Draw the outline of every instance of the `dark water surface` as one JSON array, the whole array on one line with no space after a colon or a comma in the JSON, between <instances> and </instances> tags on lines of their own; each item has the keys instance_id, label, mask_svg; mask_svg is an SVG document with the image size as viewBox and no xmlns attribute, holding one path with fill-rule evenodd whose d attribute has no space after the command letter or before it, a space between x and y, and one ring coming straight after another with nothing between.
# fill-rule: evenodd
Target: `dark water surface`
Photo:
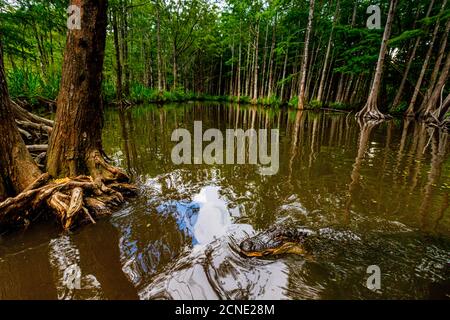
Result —
<instances>
[{"instance_id":1,"label":"dark water surface","mask_svg":"<svg viewBox=\"0 0 450 320\"><path fill-rule=\"evenodd\" d=\"M106 151L116 164L126 168L140 189L140 195L133 199L110 218L69 233L62 233L53 223L42 223L22 232L0 237L0 299L138 299L172 298L311 299L448 298L450 293L450 211L449 207L450 175L449 146L446 134L428 131L421 123L393 121L374 126L358 124L353 117L343 113L279 111L248 107L205 104L136 107L122 115L110 109L105 116L104 144ZM203 121L203 129L218 128L224 132L228 128L280 129L280 167L277 175L260 176L257 165L173 165L170 152L176 143L170 141L175 128L193 129L194 120ZM318 246L310 259L291 254L270 259L245 259L236 250L237 244L245 237L278 223L292 224L316 229L329 227L332 236ZM373 292L366 288L367 267L376 264L381 268L381 290Z\"/></svg>"}]
</instances>

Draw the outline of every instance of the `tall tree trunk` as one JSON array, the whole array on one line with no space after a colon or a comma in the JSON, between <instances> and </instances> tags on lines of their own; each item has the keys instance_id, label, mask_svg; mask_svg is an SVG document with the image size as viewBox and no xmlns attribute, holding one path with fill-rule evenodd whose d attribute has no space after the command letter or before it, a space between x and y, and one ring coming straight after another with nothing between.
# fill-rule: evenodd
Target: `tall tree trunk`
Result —
<instances>
[{"instance_id":1,"label":"tall tree trunk","mask_svg":"<svg viewBox=\"0 0 450 320\"><path fill-rule=\"evenodd\" d=\"M315 0L310 0L310 7L309 11L308 24L306 32L306 36L305 40L303 58L301 70L301 76L299 93L298 98L298 109L304 109L305 103L305 97L306 83L308 58L309 48L310 36L312 31L312 27L314 15Z\"/></svg>"},{"instance_id":2,"label":"tall tree trunk","mask_svg":"<svg viewBox=\"0 0 450 320\"><path fill-rule=\"evenodd\" d=\"M177 86L177 75L178 71L177 68L177 47L175 41L174 41L172 45L173 53L173 81L172 90L175 91Z\"/></svg>"},{"instance_id":3,"label":"tall tree trunk","mask_svg":"<svg viewBox=\"0 0 450 320\"><path fill-rule=\"evenodd\" d=\"M60 90L57 101L57 109L55 125L49 143L47 166L48 173L54 177L75 177L81 175L90 175L95 179L103 179L107 170L103 158L102 140L101 133L103 125L103 108L100 94L101 90L107 19L107 0L72 0L73 4L80 5L82 30L69 30L65 49Z\"/></svg>"},{"instance_id":4,"label":"tall tree trunk","mask_svg":"<svg viewBox=\"0 0 450 320\"><path fill-rule=\"evenodd\" d=\"M35 180L42 174L29 153L16 125L12 109L5 76L3 57L2 45L0 41L0 150L0 202L8 197L16 195L24 190Z\"/></svg>"},{"instance_id":5,"label":"tall tree trunk","mask_svg":"<svg viewBox=\"0 0 450 320\"><path fill-rule=\"evenodd\" d=\"M289 44L286 49L285 57L284 61L282 77L282 81L280 94L280 98L283 104L284 101L284 98L285 82L287 65L289 52Z\"/></svg>"},{"instance_id":6,"label":"tall tree trunk","mask_svg":"<svg viewBox=\"0 0 450 320\"><path fill-rule=\"evenodd\" d=\"M415 58L415 56L421 40L421 39L420 35L416 40L413 48L408 60L405 70L403 74L402 80L399 87L391 108L392 109L396 108L400 103L401 99L402 98L404 89L410 69ZM432 0L428 8L425 18L429 17L430 14L434 3L434 0Z\"/></svg>"},{"instance_id":7,"label":"tall tree trunk","mask_svg":"<svg viewBox=\"0 0 450 320\"><path fill-rule=\"evenodd\" d=\"M123 89L125 95L128 96L130 92L130 78L129 61L128 63L129 57L128 34L128 15L127 0L120 1L121 13L121 23L120 27L121 37L123 70L124 70Z\"/></svg>"},{"instance_id":8,"label":"tall tree trunk","mask_svg":"<svg viewBox=\"0 0 450 320\"><path fill-rule=\"evenodd\" d=\"M446 62L445 63L440 76L433 91L430 96L429 100L427 101L427 105L424 116L426 118L431 117L432 112L434 112L441 105L440 101L439 101L443 91L443 89L448 79L450 67L450 54L447 54ZM440 115L435 116L439 121L443 120L438 118Z\"/></svg>"},{"instance_id":9,"label":"tall tree trunk","mask_svg":"<svg viewBox=\"0 0 450 320\"><path fill-rule=\"evenodd\" d=\"M256 30L255 41L254 61L253 86L253 96L252 103L256 105L258 98L258 67L259 37L260 24L260 20L258 19Z\"/></svg>"},{"instance_id":10,"label":"tall tree trunk","mask_svg":"<svg viewBox=\"0 0 450 320\"><path fill-rule=\"evenodd\" d=\"M444 34L442 38L441 44L434 67L426 94L425 94L423 102L418 112L423 112L427 107L430 98L434 90L443 59L445 55L446 48L450 29L450 18L447 22L446 27Z\"/></svg>"},{"instance_id":11,"label":"tall tree trunk","mask_svg":"<svg viewBox=\"0 0 450 320\"><path fill-rule=\"evenodd\" d=\"M242 43L241 27L241 23L240 21L240 25L239 44L239 55L238 62L237 81L237 100L238 104L240 102L241 90L241 65Z\"/></svg>"},{"instance_id":12,"label":"tall tree trunk","mask_svg":"<svg viewBox=\"0 0 450 320\"><path fill-rule=\"evenodd\" d=\"M251 74L250 67L250 57L251 45L249 41L248 45L247 54L246 71L246 75L245 92L245 96L249 97L248 96L250 95L249 91L250 83L250 72Z\"/></svg>"},{"instance_id":13,"label":"tall tree trunk","mask_svg":"<svg viewBox=\"0 0 450 320\"><path fill-rule=\"evenodd\" d=\"M160 14L161 16L160 9L160 0L156 0L156 17L157 49L158 71L158 90L160 94L165 88L163 84L162 67L163 67L162 56L161 35L160 26L160 19L161 21Z\"/></svg>"},{"instance_id":14,"label":"tall tree trunk","mask_svg":"<svg viewBox=\"0 0 450 320\"><path fill-rule=\"evenodd\" d=\"M231 97L234 96L233 88L234 80L233 82L234 68L234 45L235 45L234 41L234 37L233 35L233 40L231 50L232 55L231 62L231 72L230 81L229 94Z\"/></svg>"},{"instance_id":15,"label":"tall tree trunk","mask_svg":"<svg viewBox=\"0 0 450 320\"><path fill-rule=\"evenodd\" d=\"M262 76L261 87L259 91L260 92L259 95L260 97L264 97L265 94L264 89L265 77L266 73L266 69L267 63L266 65L267 55L267 49L268 49L267 45L268 39L269 23L267 23L266 29L264 46L263 57L263 65Z\"/></svg>"},{"instance_id":16,"label":"tall tree trunk","mask_svg":"<svg viewBox=\"0 0 450 320\"><path fill-rule=\"evenodd\" d=\"M275 22L273 27L272 38L270 54L269 59L269 74L267 88L267 95L269 99L271 98L272 94L273 76L274 70L273 71L274 59L274 55L276 40L277 19L277 16L275 16Z\"/></svg>"},{"instance_id":17,"label":"tall tree trunk","mask_svg":"<svg viewBox=\"0 0 450 320\"><path fill-rule=\"evenodd\" d=\"M151 35L149 39L149 44L148 49L146 45L145 48L145 54L146 74L146 86L150 88L154 88L153 66L152 45L152 40Z\"/></svg>"},{"instance_id":18,"label":"tall tree trunk","mask_svg":"<svg viewBox=\"0 0 450 320\"><path fill-rule=\"evenodd\" d=\"M438 19L435 26L430 44L425 59L423 63L422 69L416 84L413 95L411 99L410 103L405 115L409 117L415 117L415 107L425 75L430 61L433 50L434 45L439 29L440 24L440 20ZM445 9L446 4L448 0L444 0L441 7L440 14L442 14Z\"/></svg>"},{"instance_id":19,"label":"tall tree trunk","mask_svg":"<svg viewBox=\"0 0 450 320\"><path fill-rule=\"evenodd\" d=\"M119 108L122 109L123 107L123 102L122 71L121 56L119 42L118 26L117 19L117 10L113 8L112 13L112 22L114 42L116 61L116 98Z\"/></svg>"},{"instance_id":20,"label":"tall tree trunk","mask_svg":"<svg viewBox=\"0 0 450 320\"><path fill-rule=\"evenodd\" d=\"M218 91L218 95L221 96L222 94L222 80L223 64L223 53L221 53L220 61L219 72L219 76ZM195 88L194 91L195 93Z\"/></svg>"},{"instance_id":21,"label":"tall tree trunk","mask_svg":"<svg viewBox=\"0 0 450 320\"><path fill-rule=\"evenodd\" d=\"M323 96L323 92L325 84L325 81L327 73L329 59L331 50L332 42L333 35L337 20L337 17L339 13L339 1L337 1L335 14L334 15L333 21L333 25L331 30L326 52L325 58L320 79L320 83L317 96L317 100L322 103Z\"/></svg>"},{"instance_id":22,"label":"tall tree trunk","mask_svg":"<svg viewBox=\"0 0 450 320\"><path fill-rule=\"evenodd\" d=\"M370 93L365 106L361 111L357 113L357 117L380 120L387 118L379 111L377 102L379 94L382 76L385 58L387 52L388 42L390 36L396 8L399 0L391 0L389 11L382 42L381 46L376 70Z\"/></svg>"}]
</instances>

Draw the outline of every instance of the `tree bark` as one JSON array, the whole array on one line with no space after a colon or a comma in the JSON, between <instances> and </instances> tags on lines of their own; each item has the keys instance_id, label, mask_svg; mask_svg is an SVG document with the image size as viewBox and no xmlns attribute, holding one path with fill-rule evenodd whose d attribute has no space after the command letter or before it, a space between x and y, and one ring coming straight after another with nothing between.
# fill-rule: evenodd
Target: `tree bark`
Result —
<instances>
[{"instance_id":1,"label":"tree bark","mask_svg":"<svg viewBox=\"0 0 450 320\"><path fill-rule=\"evenodd\" d=\"M57 101L57 109L55 126L50 138L47 165L48 173L54 177L75 177L84 174L103 179L103 155L101 131L103 124L103 109L100 92L101 88L106 33L107 15L107 0L72 0L72 4L80 6L82 15L81 22L82 26L81 30L69 30L65 50L60 91Z\"/></svg>"},{"instance_id":2,"label":"tree bark","mask_svg":"<svg viewBox=\"0 0 450 320\"><path fill-rule=\"evenodd\" d=\"M423 80L429 64L433 50L434 45L439 30L440 22L439 18L436 22L435 28L433 32L432 39L429 45L429 48L426 55L419 78L418 79L414 90L413 97L412 97L408 108L405 115L409 117L415 117L415 106L419 95ZM444 11L447 1L448 0L444 0L441 7L440 14Z\"/></svg>"},{"instance_id":3,"label":"tree bark","mask_svg":"<svg viewBox=\"0 0 450 320\"><path fill-rule=\"evenodd\" d=\"M276 41L277 18L277 16L275 16L275 17L275 22L273 27L272 38L270 54L269 59L269 74L267 88L267 95L270 100L272 93L273 77L274 53Z\"/></svg>"},{"instance_id":4,"label":"tree bark","mask_svg":"<svg viewBox=\"0 0 450 320\"><path fill-rule=\"evenodd\" d=\"M41 175L41 173L28 151L17 127L10 101L4 68L2 45L0 41L0 150L0 201L10 196L13 196L23 191L36 179Z\"/></svg>"},{"instance_id":5,"label":"tree bark","mask_svg":"<svg viewBox=\"0 0 450 320\"><path fill-rule=\"evenodd\" d=\"M241 69L242 57L241 59L242 51L242 44L241 25L241 21L240 24L239 43L239 52L237 76L237 100L238 104L240 102L241 90Z\"/></svg>"},{"instance_id":6,"label":"tree bark","mask_svg":"<svg viewBox=\"0 0 450 320\"><path fill-rule=\"evenodd\" d=\"M282 82L280 94L280 98L282 102L284 102L284 98L285 82L287 65L289 52L289 45L287 45L286 49L284 62L283 69L282 78Z\"/></svg>"},{"instance_id":7,"label":"tree bark","mask_svg":"<svg viewBox=\"0 0 450 320\"><path fill-rule=\"evenodd\" d=\"M336 5L336 11L334 15L333 24L330 34L329 41L328 41L326 53L322 71L320 83L317 96L317 100L322 103L323 96L323 92L325 84L325 80L327 73L329 59L331 50L332 42L333 35L337 20L337 18L339 11L339 0Z\"/></svg>"},{"instance_id":8,"label":"tree bark","mask_svg":"<svg viewBox=\"0 0 450 320\"><path fill-rule=\"evenodd\" d=\"M121 56L119 42L119 35L117 17L117 10L113 9L112 12L112 23L114 38L114 43L116 59L116 98L119 108L121 110L123 106L122 101L123 103L122 71Z\"/></svg>"},{"instance_id":9,"label":"tree bark","mask_svg":"<svg viewBox=\"0 0 450 320\"><path fill-rule=\"evenodd\" d=\"M399 88L395 97L392 105L392 109L396 108L400 103L403 93L407 78L413 61L414 61L416 53L422 38L419 36L416 40L412 51L409 57ZM429 17L430 14L434 3L434 0L432 0L428 8L425 18Z\"/></svg>"},{"instance_id":10,"label":"tree bark","mask_svg":"<svg viewBox=\"0 0 450 320\"><path fill-rule=\"evenodd\" d=\"M265 93L264 91L264 87L266 71L267 49L268 49L267 45L268 39L269 23L267 23L265 35L264 49L263 54L263 65L262 76L261 87L259 91L260 92L259 95L260 97L264 97Z\"/></svg>"},{"instance_id":11,"label":"tree bark","mask_svg":"<svg viewBox=\"0 0 450 320\"><path fill-rule=\"evenodd\" d=\"M447 54L445 65L442 69L441 74L432 93L431 94L429 99L427 102L427 107L425 111L424 117L427 118L431 117L432 113L441 105L440 101L439 101L443 91L443 89L448 79L450 68L450 54ZM443 119L439 119L440 115L434 116L440 121Z\"/></svg>"},{"instance_id":12,"label":"tree bark","mask_svg":"<svg viewBox=\"0 0 450 320\"><path fill-rule=\"evenodd\" d=\"M431 77L427 91L424 97L423 103L419 109L419 113L427 109L429 105L429 101L436 85L436 81L438 77L439 72L441 68L442 60L444 59L450 28L450 18L447 22L445 31L442 40L440 48Z\"/></svg>"},{"instance_id":13,"label":"tree bark","mask_svg":"<svg viewBox=\"0 0 450 320\"><path fill-rule=\"evenodd\" d=\"M303 62L302 60L301 75L300 86L298 98L298 109L304 109L305 103L305 98L306 82L308 58L310 37L312 30L312 28L314 13L315 0L310 0L310 7L309 12L308 23L304 47Z\"/></svg>"},{"instance_id":14,"label":"tree bark","mask_svg":"<svg viewBox=\"0 0 450 320\"><path fill-rule=\"evenodd\" d=\"M259 41L259 37L260 21L259 19L257 25L256 29L255 42L254 63L253 86L253 96L252 103L256 105L258 98L258 57Z\"/></svg>"},{"instance_id":15,"label":"tree bark","mask_svg":"<svg viewBox=\"0 0 450 320\"><path fill-rule=\"evenodd\" d=\"M370 93L365 106L356 116L362 118L379 120L387 118L379 111L377 101L379 95L384 64L386 53L387 53L388 41L390 37L393 21L398 0L391 0L389 11L382 42L381 46L376 70Z\"/></svg>"},{"instance_id":16,"label":"tree bark","mask_svg":"<svg viewBox=\"0 0 450 320\"><path fill-rule=\"evenodd\" d=\"M158 90L160 94L162 92L164 88L163 84L162 69L162 51L161 53L162 48L161 43L160 20L160 0L156 0L156 17L157 49L158 70Z\"/></svg>"}]
</instances>

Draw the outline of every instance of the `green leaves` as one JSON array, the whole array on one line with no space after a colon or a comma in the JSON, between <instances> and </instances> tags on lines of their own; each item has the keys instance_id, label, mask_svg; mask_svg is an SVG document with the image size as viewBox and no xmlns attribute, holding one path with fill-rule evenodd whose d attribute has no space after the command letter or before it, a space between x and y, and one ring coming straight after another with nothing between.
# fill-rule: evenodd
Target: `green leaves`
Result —
<instances>
[{"instance_id":1,"label":"green leaves","mask_svg":"<svg viewBox=\"0 0 450 320\"><path fill-rule=\"evenodd\" d=\"M401 34L400 35L389 40L389 44L390 46L394 46L402 43L409 40L417 38L417 37L425 35L425 33L423 30L419 29L415 29L413 30L409 30L405 31Z\"/></svg>"}]
</instances>

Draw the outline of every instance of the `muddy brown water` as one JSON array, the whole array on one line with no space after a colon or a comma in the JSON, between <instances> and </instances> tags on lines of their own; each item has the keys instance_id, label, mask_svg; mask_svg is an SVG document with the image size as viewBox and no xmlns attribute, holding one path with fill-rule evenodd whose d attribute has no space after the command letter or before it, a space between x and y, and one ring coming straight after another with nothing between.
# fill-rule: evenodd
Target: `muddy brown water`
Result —
<instances>
[{"instance_id":1,"label":"muddy brown water","mask_svg":"<svg viewBox=\"0 0 450 320\"><path fill-rule=\"evenodd\" d=\"M178 105L136 107L123 114L108 109L105 116L104 148L116 164L126 168L138 186L141 193L109 218L69 233L61 232L55 223L41 222L24 231L0 236L0 299L156 299L160 298L189 299L357 299L450 298L450 211L449 206L450 178L449 145L446 134L428 131L420 122L395 120L374 126L358 124L353 117L343 113L279 110L205 103L191 103ZM176 143L170 140L175 128L193 129L194 121L203 121L203 128L234 129L280 129L279 172L274 176L261 176L256 165L173 165L170 152ZM276 223L304 226L314 229L328 228L332 236L318 246L311 259L291 254L267 259L243 258L235 248L241 240ZM381 289L374 292L367 288L367 267L378 265L381 272ZM352 234L350 240L342 234Z\"/></svg>"}]
</instances>

